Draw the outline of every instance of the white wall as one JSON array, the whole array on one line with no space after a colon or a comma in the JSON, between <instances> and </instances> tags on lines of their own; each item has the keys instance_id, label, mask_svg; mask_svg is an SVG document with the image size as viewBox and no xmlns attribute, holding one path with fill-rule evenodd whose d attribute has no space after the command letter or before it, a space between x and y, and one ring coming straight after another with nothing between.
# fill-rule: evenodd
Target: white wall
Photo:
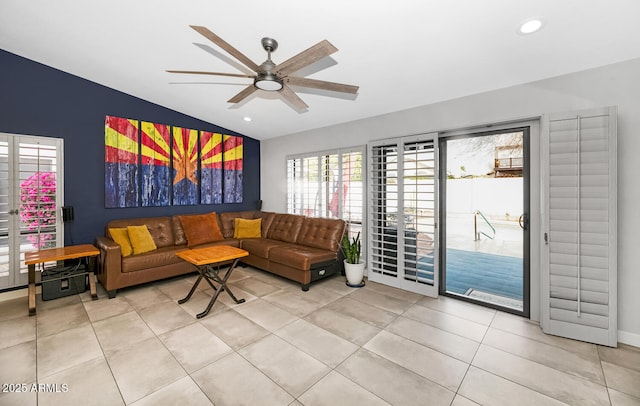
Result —
<instances>
[{"instance_id":1,"label":"white wall","mask_svg":"<svg viewBox=\"0 0 640 406\"><path fill-rule=\"evenodd\" d=\"M619 341L640 347L640 268L635 251L640 245L640 213L635 206L640 200L640 134L640 70L640 58L630 61L503 89L474 95L403 111L267 140L261 142L261 185L270 185L262 189L263 210L286 212L286 155L344 147L363 145L372 140L429 132L451 130L524 118L537 117L545 113L577 110L618 105L618 244L618 315ZM532 318L537 320L538 312L532 298ZM532 279L539 274L539 269L535 269L532 262ZM532 208L532 226L534 226L536 210ZM532 175L538 163L532 161ZM535 240L532 239L532 256L534 252ZM532 146L539 144L532 138ZM532 177L532 186L537 181Z\"/></svg>"}]
</instances>

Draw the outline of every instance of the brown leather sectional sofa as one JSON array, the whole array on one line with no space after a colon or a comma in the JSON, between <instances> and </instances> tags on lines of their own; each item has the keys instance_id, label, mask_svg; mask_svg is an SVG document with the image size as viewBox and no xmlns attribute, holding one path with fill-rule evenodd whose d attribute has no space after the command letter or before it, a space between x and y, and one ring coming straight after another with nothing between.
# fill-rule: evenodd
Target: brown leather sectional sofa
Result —
<instances>
[{"instance_id":1,"label":"brown leather sectional sofa","mask_svg":"<svg viewBox=\"0 0 640 406\"><path fill-rule=\"evenodd\" d=\"M241 248L249 252L249 256L241 259L244 263L300 283L303 291L308 291L310 283L341 271L339 244L345 229L345 221L337 219L312 218L296 215L257 211L217 213L216 217L224 240L189 247L179 216L112 220L105 226L105 236L101 236L96 239L96 247L101 251L97 273L98 279L107 291L110 298L115 297L117 289L193 272L194 266L175 256L176 251L207 246L228 245ZM109 229L139 225L146 225L158 249L150 252L123 257L120 246L110 238ZM235 218L250 219L262 219L261 238L233 239Z\"/></svg>"}]
</instances>

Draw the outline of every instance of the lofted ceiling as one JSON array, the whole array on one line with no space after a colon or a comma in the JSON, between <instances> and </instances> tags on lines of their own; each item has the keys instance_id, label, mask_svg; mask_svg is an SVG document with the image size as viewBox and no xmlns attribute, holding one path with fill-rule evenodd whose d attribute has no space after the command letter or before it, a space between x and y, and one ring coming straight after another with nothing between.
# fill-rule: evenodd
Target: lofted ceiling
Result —
<instances>
[{"instance_id":1,"label":"lofted ceiling","mask_svg":"<svg viewBox=\"0 0 640 406\"><path fill-rule=\"evenodd\" d=\"M207 0L120 0L98 1L64 0L2 0L0 4L0 48L83 78L261 140L401 110L640 57L640 34L637 20L640 15L640 0L326 0L312 3L298 0L237 0L226 2ZM166 73L167 69L211 71L250 74L246 67L188 26L204 25L259 65L267 58L260 41L264 36L276 39L280 45L271 58L277 64L327 38L339 51L301 70L294 75L360 86L356 95L292 87L310 108L300 112L285 102L278 93L258 91L237 105L226 102L250 83L251 79ZM546 23L536 34L522 35L517 32L521 22L537 15Z\"/></svg>"}]
</instances>

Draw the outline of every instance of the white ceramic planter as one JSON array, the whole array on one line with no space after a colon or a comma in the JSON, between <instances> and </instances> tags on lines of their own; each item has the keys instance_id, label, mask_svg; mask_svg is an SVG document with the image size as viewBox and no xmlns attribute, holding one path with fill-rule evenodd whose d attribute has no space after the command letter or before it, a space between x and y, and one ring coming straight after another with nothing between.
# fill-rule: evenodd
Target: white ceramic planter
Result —
<instances>
[{"instance_id":1,"label":"white ceramic planter","mask_svg":"<svg viewBox=\"0 0 640 406\"><path fill-rule=\"evenodd\" d=\"M361 261L357 264L352 264L345 261L344 264L345 268L345 272L348 284L356 286L357 285L361 285L363 281L364 276L365 262Z\"/></svg>"}]
</instances>

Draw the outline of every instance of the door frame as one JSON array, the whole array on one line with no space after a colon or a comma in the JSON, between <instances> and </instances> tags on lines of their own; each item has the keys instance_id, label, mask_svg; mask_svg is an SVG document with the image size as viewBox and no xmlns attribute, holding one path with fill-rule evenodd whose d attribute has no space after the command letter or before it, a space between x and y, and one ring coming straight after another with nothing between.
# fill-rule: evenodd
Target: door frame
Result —
<instances>
[{"instance_id":1,"label":"door frame","mask_svg":"<svg viewBox=\"0 0 640 406\"><path fill-rule=\"evenodd\" d=\"M40 144L54 146L56 150L56 226L56 246L64 246L64 227L60 207L64 206L64 140L60 138L18 134L0 132L0 139L6 140L8 145L8 171L9 175L8 184L9 197L8 204L9 210L18 209L20 204L19 189L19 173L20 143ZM9 291L23 288L28 284L27 268L24 264L23 254L21 250L20 219L17 214L8 216L8 254L9 274L6 287L0 284L0 292Z\"/></svg>"},{"instance_id":2,"label":"door frame","mask_svg":"<svg viewBox=\"0 0 640 406\"><path fill-rule=\"evenodd\" d=\"M440 168L439 175L439 230L438 236L439 244L439 266L438 270L440 283L438 287L439 295L450 297L494 309L530 318L531 314L531 302L532 294L531 283L532 277L531 273L532 253L531 239L534 220L538 220L538 214L534 215L531 188L534 183L531 178L532 172L532 156L531 133L539 131L539 122L515 122L510 124L442 133L438 138L438 144ZM447 209L446 202L447 192L446 188L447 182L446 166L447 148L447 141L499 134L509 132L523 131L523 211L526 215L527 226L523 236L523 311L478 300L462 295L453 294L446 291L446 251L447 247L446 232L447 227L446 216Z\"/></svg>"}]
</instances>

